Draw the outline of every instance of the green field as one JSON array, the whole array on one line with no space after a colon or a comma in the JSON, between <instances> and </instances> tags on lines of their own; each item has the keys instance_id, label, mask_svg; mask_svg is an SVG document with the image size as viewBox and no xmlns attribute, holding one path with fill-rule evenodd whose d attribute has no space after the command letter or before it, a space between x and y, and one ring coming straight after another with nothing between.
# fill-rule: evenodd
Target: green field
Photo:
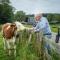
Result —
<instances>
[{"instance_id":1,"label":"green field","mask_svg":"<svg viewBox=\"0 0 60 60\"><path fill-rule=\"evenodd\" d=\"M32 39L32 41L30 42L28 42L29 38L29 33L26 32L28 31L24 31L20 33L22 33L22 39L20 34L19 40L20 38L20 43L17 43L17 47L16 52L17 50L17 56L15 58L13 55L9 56L7 55L8 53L7 54L5 50L4 52L3 45L2 33L0 33L0 59L3 60L39 60L40 58L39 56L38 58L37 51L34 49L36 49L35 44L35 38L33 38L34 37L36 37L32 35ZM23 33L24 33L24 34L23 35ZM39 52L39 51L38 50L38 52Z\"/></svg>"},{"instance_id":2,"label":"green field","mask_svg":"<svg viewBox=\"0 0 60 60\"><path fill-rule=\"evenodd\" d=\"M52 27L56 27L60 26L60 24L51 24L50 27L51 25L51 29L52 31L57 33L58 32L58 28L54 28Z\"/></svg>"},{"instance_id":3,"label":"green field","mask_svg":"<svg viewBox=\"0 0 60 60\"><path fill-rule=\"evenodd\" d=\"M7 51L4 51L3 46L4 48L3 43L3 39L1 31L0 34L0 60L44 60L45 59L46 60L46 57L48 57L48 55L45 57L43 57L44 52L45 54L44 49L44 45L42 44L41 46L41 42L38 42L37 44L36 39L36 33L32 34L32 38L30 42L28 42L30 34L30 33L25 30L23 32L19 32L20 34L20 38L19 36L20 43L17 43L17 50L16 48L17 54L15 58L13 55L13 54L10 56L6 55L9 54L5 52ZM60 60L60 54L59 56L56 52L58 51L51 50L51 53L50 54L52 58L52 60ZM31 27L31 25L28 26ZM25 26L27 26L26 24Z\"/></svg>"}]
</instances>

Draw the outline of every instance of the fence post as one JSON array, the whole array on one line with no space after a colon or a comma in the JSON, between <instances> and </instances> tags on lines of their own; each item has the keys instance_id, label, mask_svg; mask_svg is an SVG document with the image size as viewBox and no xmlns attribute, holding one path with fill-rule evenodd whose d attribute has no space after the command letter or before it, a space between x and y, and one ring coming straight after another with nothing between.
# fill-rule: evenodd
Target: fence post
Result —
<instances>
[{"instance_id":1,"label":"fence post","mask_svg":"<svg viewBox=\"0 0 60 60\"><path fill-rule=\"evenodd\" d=\"M44 36L42 31L38 32L36 34L36 45L37 49L35 50L37 50L37 54L39 58L39 60L48 60L48 58L46 54L45 45L44 47L45 43L45 40L44 42L45 38L44 37L46 36Z\"/></svg>"}]
</instances>

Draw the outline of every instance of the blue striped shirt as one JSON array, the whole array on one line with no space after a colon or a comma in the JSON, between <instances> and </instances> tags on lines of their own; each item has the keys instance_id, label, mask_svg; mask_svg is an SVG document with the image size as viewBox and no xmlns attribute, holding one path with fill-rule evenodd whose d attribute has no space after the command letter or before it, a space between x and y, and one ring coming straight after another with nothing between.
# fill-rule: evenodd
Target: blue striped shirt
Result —
<instances>
[{"instance_id":1,"label":"blue striped shirt","mask_svg":"<svg viewBox=\"0 0 60 60\"><path fill-rule=\"evenodd\" d=\"M37 32L41 30L43 30L43 34L50 34L51 32L51 31L48 20L44 17L43 16L40 20L40 22L39 20L36 26L37 27L34 27L35 32Z\"/></svg>"}]
</instances>

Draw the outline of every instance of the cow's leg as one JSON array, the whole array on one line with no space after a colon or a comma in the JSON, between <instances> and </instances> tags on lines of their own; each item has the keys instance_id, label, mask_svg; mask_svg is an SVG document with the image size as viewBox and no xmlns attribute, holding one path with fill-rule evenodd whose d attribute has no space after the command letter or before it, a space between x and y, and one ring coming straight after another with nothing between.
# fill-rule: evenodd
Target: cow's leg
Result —
<instances>
[{"instance_id":1,"label":"cow's leg","mask_svg":"<svg viewBox=\"0 0 60 60\"><path fill-rule=\"evenodd\" d=\"M11 50L10 49L8 51L10 57L11 53Z\"/></svg>"},{"instance_id":2,"label":"cow's leg","mask_svg":"<svg viewBox=\"0 0 60 60\"><path fill-rule=\"evenodd\" d=\"M13 38L13 44L14 52L14 56L16 56L16 44L15 41L16 43L16 38L14 36Z\"/></svg>"},{"instance_id":3,"label":"cow's leg","mask_svg":"<svg viewBox=\"0 0 60 60\"><path fill-rule=\"evenodd\" d=\"M10 41L8 39L7 44L8 54L10 55L11 54L10 43L9 45Z\"/></svg>"},{"instance_id":4,"label":"cow's leg","mask_svg":"<svg viewBox=\"0 0 60 60\"><path fill-rule=\"evenodd\" d=\"M14 45L14 56L16 56L16 45Z\"/></svg>"},{"instance_id":5,"label":"cow's leg","mask_svg":"<svg viewBox=\"0 0 60 60\"><path fill-rule=\"evenodd\" d=\"M6 40L7 39L3 38L4 50L6 50Z\"/></svg>"}]
</instances>

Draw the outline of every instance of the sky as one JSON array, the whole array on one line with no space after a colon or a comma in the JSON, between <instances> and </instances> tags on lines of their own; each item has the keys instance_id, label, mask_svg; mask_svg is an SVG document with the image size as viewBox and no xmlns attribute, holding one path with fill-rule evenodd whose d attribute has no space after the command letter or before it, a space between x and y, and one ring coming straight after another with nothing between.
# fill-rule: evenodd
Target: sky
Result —
<instances>
[{"instance_id":1,"label":"sky","mask_svg":"<svg viewBox=\"0 0 60 60\"><path fill-rule=\"evenodd\" d=\"M16 11L15 9L15 13L17 11L24 10L22 11L26 12L26 14L31 14L40 13L38 12L43 13L60 13L60 0L10 0L11 2L11 4L14 8L15 6Z\"/></svg>"}]
</instances>

